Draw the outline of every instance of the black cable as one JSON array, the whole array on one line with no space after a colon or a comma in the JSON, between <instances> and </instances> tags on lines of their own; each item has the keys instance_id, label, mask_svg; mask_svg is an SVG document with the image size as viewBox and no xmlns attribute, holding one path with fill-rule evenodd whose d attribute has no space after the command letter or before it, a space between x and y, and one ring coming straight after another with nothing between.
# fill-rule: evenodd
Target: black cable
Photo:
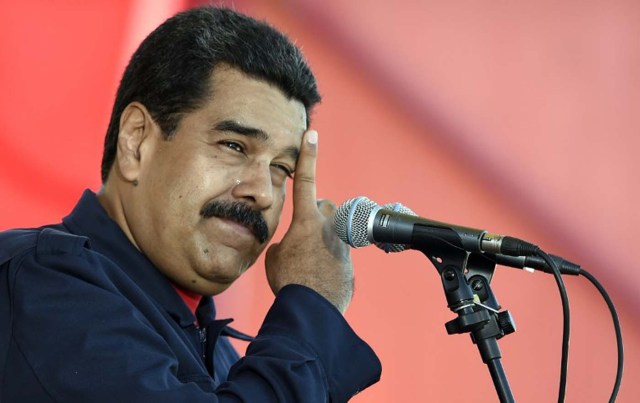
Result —
<instances>
[{"instance_id":1,"label":"black cable","mask_svg":"<svg viewBox=\"0 0 640 403\"><path fill-rule=\"evenodd\" d=\"M621 328L618 316L614 305L608 294L600 283L589 273L581 268L580 274L588 279L598 290L606 302L608 306L612 316L615 331L618 353L617 357L618 359L615 384L609 400L610 403L615 402L620 386L622 378L624 362L624 353Z\"/></svg>"},{"instance_id":2,"label":"black cable","mask_svg":"<svg viewBox=\"0 0 640 403\"><path fill-rule=\"evenodd\" d=\"M554 277L558 286L562 303L563 317L563 331L562 344L561 367L559 388L558 401L560 403L564 402L566 387L569 349L570 331L570 314L569 303L564 283L559 269L555 261L546 253L538 248L536 254L542 258L553 271Z\"/></svg>"}]
</instances>

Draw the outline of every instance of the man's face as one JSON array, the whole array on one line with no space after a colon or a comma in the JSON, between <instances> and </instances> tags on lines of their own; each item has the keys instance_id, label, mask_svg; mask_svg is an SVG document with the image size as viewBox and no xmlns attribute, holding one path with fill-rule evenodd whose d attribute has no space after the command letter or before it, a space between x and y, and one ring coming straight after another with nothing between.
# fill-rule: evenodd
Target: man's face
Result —
<instances>
[{"instance_id":1,"label":"man's face","mask_svg":"<svg viewBox=\"0 0 640 403\"><path fill-rule=\"evenodd\" d=\"M163 273L182 287L203 294L213 295L223 291L255 261L273 235L283 207L287 177L294 171L302 135L306 128L306 110L301 102L289 99L277 88L263 81L251 78L234 68L220 67L212 75L213 96L199 109L184 115L175 133L169 141L162 139L159 130L142 144L138 185L130 191L129 203L124 202L123 210L134 242Z\"/></svg>"}]
</instances>

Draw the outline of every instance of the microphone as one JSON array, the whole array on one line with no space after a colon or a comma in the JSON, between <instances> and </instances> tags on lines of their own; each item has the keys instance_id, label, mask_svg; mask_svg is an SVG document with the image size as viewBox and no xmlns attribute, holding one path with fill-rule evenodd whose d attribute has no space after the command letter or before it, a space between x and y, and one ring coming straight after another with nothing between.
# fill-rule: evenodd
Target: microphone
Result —
<instances>
[{"instance_id":1,"label":"microphone","mask_svg":"<svg viewBox=\"0 0 640 403\"><path fill-rule=\"evenodd\" d=\"M401 251L407 248L418 249L422 246L426 246L436 238L446 242L455 247L471 252L499 254L511 256L532 256L540 249L535 245L512 237L494 234L482 230L435 221L409 214L382 207L364 196L360 196L346 201L337 210L335 216L335 227L337 235L346 243L355 248L366 246L372 243L403 245Z\"/></svg>"},{"instance_id":2,"label":"microphone","mask_svg":"<svg viewBox=\"0 0 640 403\"><path fill-rule=\"evenodd\" d=\"M375 245L386 253L392 253L404 251L406 249L410 249L410 245L401 244L387 243L375 242ZM417 214L407 207L399 203L387 203L381 208L388 210L414 216L417 216Z\"/></svg>"},{"instance_id":3,"label":"microphone","mask_svg":"<svg viewBox=\"0 0 640 403\"><path fill-rule=\"evenodd\" d=\"M521 256L509 256L501 254L496 254L486 253L483 255L499 265L519 268L528 271L540 270L546 273L553 274L553 270L544 259L537 256L529 256L525 257ZM570 275L580 275L581 271L581 266L556 255L549 254L549 256L560 270L561 274ZM381 249L386 253L393 253L411 249L411 245L374 242L377 247ZM417 214L407 207L399 203L387 203L381 208L417 217Z\"/></svg>"}]
</instances>

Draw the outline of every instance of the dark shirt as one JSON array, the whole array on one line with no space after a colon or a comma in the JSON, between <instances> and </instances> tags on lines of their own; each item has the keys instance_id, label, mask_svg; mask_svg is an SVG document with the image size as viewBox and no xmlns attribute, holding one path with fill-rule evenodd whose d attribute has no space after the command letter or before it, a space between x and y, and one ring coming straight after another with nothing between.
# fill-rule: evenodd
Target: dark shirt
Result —
<instances>
[{"instance_id":1,"label":"dark shirt","mask_svg":"<svg viewBox=\"0 0 640 403\"><path fill-rule=\"evenodd\" d=\"M168 280L131 243L115 222L110 219L91 191L86 191L72 213L60 224L37 229L13 230L0 233L0 401L6 403L21 402L327 402L342 402L378 380L381 372L380 363L370 347L355 334L338 311L328 301L311 289L296 285L287 286L279 292L256 337L249 345L246 356L240 359L226 337L236 333L226 325L231 320L216 320L213 298L203 298L194 316Z\"/></svg>"}]
</instances>

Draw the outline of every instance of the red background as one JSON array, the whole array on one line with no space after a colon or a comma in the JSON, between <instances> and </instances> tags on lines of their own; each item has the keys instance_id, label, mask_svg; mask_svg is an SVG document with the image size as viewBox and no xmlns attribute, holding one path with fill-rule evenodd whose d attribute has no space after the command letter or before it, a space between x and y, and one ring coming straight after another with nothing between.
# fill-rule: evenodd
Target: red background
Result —
<instances>
[{"instance_id":1,"label":"red background","mask_svg":"<svg viewBox=\"0 0 640 403\"><path fill-rule=\"evenodd\" d=\"M521 237L580 264L602 282L618 307L625 337L626 369L619 402L636 402L640 387L634 380L640 375L638 319L640 282L635 241L640 238L639 181L640 29L640 3L633 0L610 2L568 0L525 2L467 1L389 1L235 0L234 7L284 30L301 46L316 73L324 100L315 113L314 126L320 133L318 196L339 202L363 194L382 204L399 200L423 216ZM102 144L118 80L131 53L146 34L171 14L198 2L137 0L4 0L0 7L0 229L39 225L58 220L70 210L86 186L97 191ZM425 258L414 252L386 256L374 247L353 251L357 277L355 299L346 315L357 331L376 349L383 363L383 380L354 399L359 402L496 402L490 376L468 336L447 336L443 324L454 317L447 307L436 271ZM499 267L492 285L502 305L513 313L519 330L501 341L503 363L517 402L553 401L557 395L561 339L561 306L553 276ZM615 342L610 317L600 296L584 278L565 278L572 307L572 331L567 402L600 402L607 401L615 376ZM237 328L254 333L272 299L261 262L217 301L223 314L235 317Z\"/></svg>"}]
</instances>

